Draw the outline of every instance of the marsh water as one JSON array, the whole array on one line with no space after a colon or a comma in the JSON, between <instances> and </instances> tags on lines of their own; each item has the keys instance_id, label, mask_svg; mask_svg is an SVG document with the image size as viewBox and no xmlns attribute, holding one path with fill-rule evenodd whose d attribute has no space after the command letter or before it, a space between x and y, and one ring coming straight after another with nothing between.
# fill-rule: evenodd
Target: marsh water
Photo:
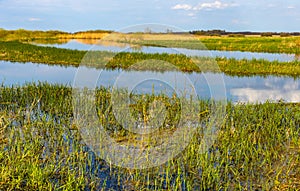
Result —
<instances>
[{"instance_id":1,"label":"marsh water","mask_svg":"<svg viewBox=\"0 0 300 191\"><path fill-rule=\"evenodd\" d=\"M23 85L29 82L46 82L56 84L63 84L72 86L78 70L84 70L88 73L100 75L97 81L97 85L113 87L115 86L127 88L130 85L135 84L132 91L144 93L150 93L154 90L158 92L161 91L175 89L184 89L184 85L195 87L198 97L218 99L218 91L220 91L221 97L236 102L264 102L268 100L273 101L283 100L287 102L300 102L300 79L296 79L289 77L265 76L255 76L247 77L229 76L224 74L202 73L186 73L170 71L166 72L140 71L108 70L100 70L82 67L78 68L72 66L64 67L51 65L28 63L16 63L4 61L0 61L0 81L5 85L11 85L16 84ZM137 79L144 79L139 81Z\"/></svg>"},{"instance_id":2,"label":"marsh water","mask_svg":"<svg viewBox=\"0 0 300 191\"><path fill-rule=\"evenodd\" d=\"M300 79L296 79L291 77L267 76L230 76L225 74L201 73L186 73L170 71L166 72L143 71L109 70L103 70L92 68L68 66L64 66L41 64L0 61L0 81L5 85L11 85L16 84L23 85L30 82L46 82L54 84L62 84L72 86L75 79L78 81L78 71L85 71L87 75L96 75L98 79L86 84L92 84L96 83L99 86L129 88L127 87L132 86L131 91L142 93L150 93L154 90L157 92L164 92L176 89L183 90L187 87L192 87L196 90L197 96L202 98L225 99L235 102L264 102L268 100L273 101L283 100L287 102L300 102ZM245 58L250 59L254 58L259 59L265 59L271 61L277 60L280 61L292 61L298 59L296 55L290 54L250 53L252 52L228 51L211 51L195 50L180 48L170 48L147 46L129 46L128 44L96 41L91 42L83 40L71 40L61 43L48 44L34 43L43 46L51 46L61 48L84 50L103 50L117 52L134 52L157 53L181 53L193 56L202 56L221 57L241 59Z\"/></svg>"},{"instance_id":3,"label":"marsh water","mask_svg":"<svg viewBox=\"0 0 300 191\"><path fill-rule=\"evenodd\" d=\"M191 56L199 56L220 57L240 59L264 59L270 61L291 62L289 61L300 60L299 55L292 54L276 53L247 52L237 51L228 51L206 50L197 50L182 48L172 48L149 46L131 46L127 44L123 43L116 43L97 41L96 40L91 42L82 40L83 41L75 40L71 40L60 44L56 43L52 44L45 44L35 43L33 44L44 46L50 46L60 48L79 50L108 50L114 52L133 52L156 53L166 53L181 54L185 54Z\"/></svg>"}]
</instances>

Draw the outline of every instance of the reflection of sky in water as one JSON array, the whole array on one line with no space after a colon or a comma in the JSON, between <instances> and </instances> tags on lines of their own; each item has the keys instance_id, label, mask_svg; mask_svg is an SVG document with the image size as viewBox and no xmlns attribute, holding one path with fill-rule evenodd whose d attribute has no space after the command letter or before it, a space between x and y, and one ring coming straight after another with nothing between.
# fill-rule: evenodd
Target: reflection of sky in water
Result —
<instances>
[{"instance_id":1,"label":"reflection of sky in water","mask_svg":"<svg viewBox=\"0 0 300 191\"><path fill-rule=\"evenodd\" d=\"M271 61L276 61L274 60L283 61L291 61L299 59L293 54L283 54L265 53L233 51L216 51L212 50L208 51L199 50L195 50L180 48L169 48L159 47L143 46L139 48L132 48L128 45L119 46L106 44L104 45L99 43L95 45L87 44L82 43L75 40L72 40L64 44L60 44L46 45L49 46L54 46L60 48L74 49L81 50L97 50L119 52L123 51L130 52L158 53L181 53L192 56L206 56L221 57L241 59L245 58L250 59L256 58L257 59L265 59Z\"/></svg>"},{"instance_id":2,"label":"reflection of sky in water","mask_svg":"<svg viewBox=\"0 0 300 191\"><path fill-rule=\"evenodd\" d=\"M46 81L50 83L71 84L77 69L73 67L49 66L44 64L22 63L16 63L12 62L0 61L0 81L8 85L15 84L19 84L21 85L27 82L31 82Z\"/></svg>"},{"instance_id":3,"label":"reflection of sky in water","mask_svg":"<svg viewBox=\"0 0 300 191\"><path fill-rule=\"evenodd\" d=\"M264 102L270 100L276 101L283 100L289 102L300 102L300 80L295 80L291 78L283 78L275 77L259 78L255 79L248 79L250 80L247 85L237 85L230 89L230 94L234 100L238 100L241 102Z\"/></svg>"},{"instance_id":4,"label":"reflection of sky in water","mask_svg":"<svg viewBox=\"0 0 300 191\"><path fill-rule=\"evenodd\" d=\"M85 68L87 78L92 80L92 74L98 78L97 85L123 87L128 88L136 92L147 93L152 93L154 87L155 93L159 93L166 90L170 93L174 90L179 94L189 92L193 92L193 85L198 96L204 98L210 98L212 93L213 98L220 99L227 97L229 100L245 102L254 102L270 100L278 100L282 99L288 102L300 102L300 79L295 79L287 77L277 77L273 76L265 77L233 77L222 74L214 74L208 73L202 74L196 73L188 74L177 72L166 72L162 73L158 72L129 71L117 70L112 71L106 70L98 70L90 68ZM37 81L72 85L78 68L72 67L49 66L44 64L22 63L13 63L4 61L0 61L0 81L7 85L18 84L22 84L29 82ZM86 84L95 83L95 81L87 81ZM222 79L224 79L225 87L225 91L223 87ZM90 85L92 87L96 84Z\"/></svg>"}]
</instances>

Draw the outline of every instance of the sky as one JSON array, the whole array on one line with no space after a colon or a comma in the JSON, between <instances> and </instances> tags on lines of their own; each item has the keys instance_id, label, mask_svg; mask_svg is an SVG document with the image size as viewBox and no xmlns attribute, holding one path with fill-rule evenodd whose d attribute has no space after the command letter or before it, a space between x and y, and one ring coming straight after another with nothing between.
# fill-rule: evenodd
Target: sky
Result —
<instances>
[{"instance_id":1,"label":"sky","mask_svg":"<svg viewBox=\"0 0 300 191\"><path fill-rule=\"evenodd\" d=\"M119 31L132 25L152 23L177 27L185 31L198 30L205 30L220 29L228 31L254 31L261 32L265 31L274 32L300 32L300 0L211 0L108 0L8 0L0 0L0 28L9 29L18 29L20 28L32 30L59 30L71 32L100 29Z\"/></svg>"}]
</instances>

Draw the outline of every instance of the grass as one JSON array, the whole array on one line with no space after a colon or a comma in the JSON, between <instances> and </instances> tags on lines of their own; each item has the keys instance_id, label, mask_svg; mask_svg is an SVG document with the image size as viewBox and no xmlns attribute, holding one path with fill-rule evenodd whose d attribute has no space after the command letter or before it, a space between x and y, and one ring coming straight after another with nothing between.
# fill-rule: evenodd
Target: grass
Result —
<instances>
[{"instance_id":1,"label":"grass","mask_svg":"<svg viewBox=\"0 0 300 191\"><path fill-rule=\"evenodd\" d=\"M107 35L108 34L112 32L110 31L101 30L91 31L82 31L74 33L70 33L61 31L54 30L46 31L32 31L23 29L13 30L5 30L0 28L0 40L7 41L12 41L16 40L26 42L36 40L50 40L72 39L100 39Z\"/></svg>"},{"instance_id":2,"label":"grass","mask_svg":"<svg viewBox=\"0 0 300 191\"><path fill-rule=\"evenodd\" d=\"M84 51L77 51L65 49L61 49L49 47L40 47L35 45L29 44L24 44L17 41L11 41L7 42L1 41L0 43L1 51L0 56L1 60L7 60L15 62L24 62L45 63L49 64L72 65L78 65L83 57L87 53Z\"/></svg>"},{"instance_id":3,"label":"grass","mask_svg":"<svg viewBox=\"0 0 300 191\"><path fill-rule=\"evenodd\" d=\"M0 190L108 190L252 190L294 190L300 188L300 142L299 135L300 113L299 104L275 103L253 104L239 104L235 105L229 102L226 108L226 114L218 125L218 135L214 144L209 148L208 152L201 153L200 142L203 136L203 126L198 126L196 132L187 148L179 155L162 166L143 170L134 170L121 168L108 163L97 157L84 143L78 128L75 124L72 107L72 88L60 85L44 84L28 84L24 86L0 86L0 128L1 132L0 157ZM96 106L98 110L99 120L114 139L123 144L142 144L136 135L125 131L117 122L111 110L111 90L106 88L97 88L96 93ZM172 98L162 95L142 95L134 94L132 98L133 102L131 111L135 117L149 115L146 110L153 99L158 98L168 105L168 114L161 131L172 135L172 124L176 124L180 98ZM199 120L204 125L208 125L214 102L202 100L194 100L199 106Z\"/></svg>"},{"instance_id":4,"label":"grass","mask_svg":"<svg viewBox=\"0 0 300 191\"><path fill-rule=\"evenodd\" d=\"M200 39L201 42L205 44L206 47L210 50L216 50L239 51L260 52L277 53L285 53L300 54L300 37L252 37L240 38L236 37L232 38L233 37L228 37L226 38L206 38Z\"/></svg>"},{"instance_id":5,"label":"grass","mask_svg":"<svg viewBox=\"0 0 300 191\"><path fill-rule=\"evenodd\" d=\"M224 36L220 37L192 36L184 38L179 38L174 37L174 39L164 39L163 36L165 35L153 35L152 38L146 36L142 36L139 38L134 37L120 38L114 38L118 41L125 43L134 43L142 45L183 48L205 50L212 50L235 51L260 52L275 53L279 53L300 54L300 37L257 37L253 36L249 37L228 37Z\"/></svg>"},{"instance_id":6,"label":"grass","mask_svg":"<svg viewBox=\"0 0 300 191\"><path fill-rule=\"evenodd\" d=\"M16 62L28 62L52 64L67 66L79 66L84 57L84 64L91 67L111 69L146 70L161 71L174 70L174 67L170 67L165 63L169 63L174 66L179 70L185 72L223 72L229 75L249 75L286 75L296 77L300 75L300 68L299 61L288 62L284 62L261 60L254 59L250 60L242 59L244 60L221 58L211 59L213 58L188 57L184 55L172 54L162 53L164 54L128 53L121 53L115 54L111 52L103 52L97 51L89 54L85 51L62 49L51 47L42 47L29 44L24 44L16 41L6 42L0 41L0 60L4 60ZM161 62L153 67L153 63L149 63L145 65L137 65L135 64L146 60L157 60L154 62ZM217 63L220 69L219 71L212 63Z\"/></svg>"}]
</instances>

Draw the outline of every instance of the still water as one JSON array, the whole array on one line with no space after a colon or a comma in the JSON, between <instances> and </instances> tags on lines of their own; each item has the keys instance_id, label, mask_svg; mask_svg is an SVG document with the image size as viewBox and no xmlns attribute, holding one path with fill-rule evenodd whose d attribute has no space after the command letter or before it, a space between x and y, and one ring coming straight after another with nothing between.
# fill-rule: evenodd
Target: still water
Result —
<instances>
[{"instance_id":1,"label":"still water","mask_svg":"<svg viewBox=\"0 0 300 191\"><path fill-rule=\"evenodd\" d=\"M128 86L132 86L131 90L137 92L146 93L150 93L154 90L158 93L173 89L178 90L184 90L185 86L194 86L199 97L206 98L211 98L218 99L218 91L222 91L227 99L236 102L264 102L268 100L273 101L284 100L287 102L300 102L300 79L296 79L288 77L281 77L271 76L263 77L259 76L247 77L228 76L224 74L202 73L193 73L189 74L174 71L170 72L136 71L112 70L97 70L97 69L81 67L80 70L84 70L89 74L95 74L100 75L96 82L90 82L99 85L114 87L121 87L128 88ZM64 67L41 64L25 63L16 63L4 61L0 61L0 81L5 85L11 85L16 84L23 85L29 82L46 82L54 84L63 84L72 86L75 78L80 80L77 75L78 68L72 66Z\"/></svg>"},{"instance_id":2,"label":"still water","mask_svg":"<svg viewBox=\"0 0 300 191\"><path fill-rule=\"evenodd\" d=\"M104 43L100 41L99 42L95 41L94 44L88 44L83 41L75 40L71 40L62 44L36 44L43 46L53 46L53 47L70 49L79 50L103 50L101 51L107 50L115 52L133 52L156 53L167 53L178 54L182 53L191 56L201 56L220 57L240 59L264 59L270 61L275 61L288 62L300 59L298 55L292 54L266 53L248 52L234 51L230 51L196 50L181 48L171 48L148 46L131 46L127 44L121 43Z\"/></svg>"}]
</instances>

